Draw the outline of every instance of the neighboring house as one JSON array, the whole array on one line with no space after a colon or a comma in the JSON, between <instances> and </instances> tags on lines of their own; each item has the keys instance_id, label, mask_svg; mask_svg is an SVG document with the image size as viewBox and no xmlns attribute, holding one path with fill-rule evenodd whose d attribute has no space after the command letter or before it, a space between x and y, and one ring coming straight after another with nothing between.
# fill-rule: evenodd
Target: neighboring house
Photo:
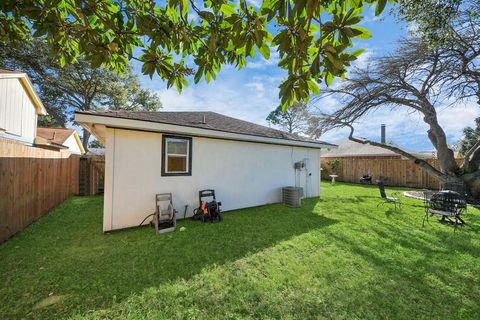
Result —
<instances>
[{"instance_id":1,"label":"neighboring house","mask_svg":"<svg viewBox=\"0 0 480 320\"><path fill-rule=\"evenodd\" d=\"M0 137L12 139L22 142L26 144L33 145L36 135L37 119L39 115L46 115L47 113L29 78L25 73L0 69Z\"/></svg>"},{"instance_id":2,"label":"neighboring house","mask_svg":"<svg viewBox=\"0 0 480 320\"><path fill-rule=\"evenodd\" d=\"M87 156L98 157L105 157L105 149L103 148L93 148L89 147L88 150L85 155Z\"/></svg>"},{"instance_id":3,"label":"neighboring house","mask_svg":"<svg viewBox=\"0 0 480 320\"><path fill-rule=\"evenodd\" d=\"M381 160L394 159L406 159L405 157L390 150L368 144L363 144L347 139L333 142L339 147L322 153L323 161L330 159L346 158L365 159L377 159ZM436 153L430 152L416 152L403 149L405 151L415 156L420 159L429 159L436 158ZM386 144L386 125L381 123L380 140L381 143Z\"/></svg>"},{"instance_id":4,"label":"neighboring house","mask_svg":"<svg viewBox=\"0 0 480 320\"><path fill-rule=\"evenodd\" d=\"M46 128L39 127L37 130L37 136L35 140L35 146L42 147L56 150L67 149L73 154L77 154L80 155L85 153L85 150L80 139L78 134L76 130L69 128Z\"/></svg>"},{"instance_id":5,"label":"neighboring house","mask_svg":"<svg viewBox=\"0 0 480 320\"><path fill-rule=\"evenodd\" d=\"M363 159L406 159L403 156L392 151L379 147L368 144L364 144L349 140L350 139L344 139L346 140L335 141L334 144L338 145L338 149L331 149L330 151L322 152L322 158L324 159L350 158ZM430 152L416 152L405 150L410 153L421 159L430 159L435 158L434 153Z\"/></svg>"},{"instance_id":6,"label":"neighboring house","mask_svg":"<svg viewBox=\"0 0 480 320\"><path fill-rule=\"evenodd\" d=\"M306 197L317 197L320 193L320 149L336 147L331 144L306 138L211 112L76 112L75 121L91 132L105 147L105 170L104 231L138 226L144 218L155 210L155 193L172 192L174 204L179 213L179 217L183 217L185 205L188 205L187 216L191 216L194 208L198 207L198 190L214 188L224 210L230 210L281 202L281 187L295 185L302 186ZM294 162L306 162L306 169L299 171L294 169Z\"/></svg>"}]
</instances>

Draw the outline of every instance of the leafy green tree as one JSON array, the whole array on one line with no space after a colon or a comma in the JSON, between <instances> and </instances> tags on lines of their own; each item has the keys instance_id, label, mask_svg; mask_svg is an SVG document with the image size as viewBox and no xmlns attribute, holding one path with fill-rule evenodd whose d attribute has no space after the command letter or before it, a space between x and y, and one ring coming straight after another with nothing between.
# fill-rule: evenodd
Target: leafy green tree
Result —
<instances>
[{"instance_id":1,"label":"leafy green tree","mask_svg":"<svg viewBox=\"0 0 480 320\"><path fill-rule=\"evenodd\" d=\"M456 37L458 27L465 22L465 18L476 20L480 18L480 2L477 0L424 0L420 1L402 0L398 0L399 5L395 7L397 12L402 19L415 25L417 29L416 33L424 38L428 39L431 44L444 44L449 42Z\"/></svg>"},{"instance_id":2,"label":"leafy green tree","mask_svg":"<svg viewBox=\"0 0 480 320\"><path fill-rule=\"evenodd\" d=\"M278 126L282 129L290 133L303 133L307 129L309 116L308 108L306 104L302 103L296 103L285 111L279 106L267 116L266 120L270 123Z\"/></svg>"},{"instance_id":3,"label":"leafy green tree","mask_svg":"<svg viewBox=\"0 0 480 320\"><path fill-rule=\"evenodd\" d=\"M338 175L340 171L341 161L337 159L335 159L327 161L327 163L330 167L332 171L332 173Z\"/></svg>"},{"instance_id":4,"label":"leafy green tree","mask_svg":"<svg viewBox=\"0 0 480 320\"><path fill-rule=\"evenodd\" d=\"M479 117L475 119L475 124L476 124L475 128L469 127L464 128L463 131L463 138L459 141L458 146L458 150L461 155L464 156L480 141L480 117Z\"/></svg>"},{"instance_id":5,"label":"leafy green tree","mask_svg":"<svg viewBox=\"0 0 480 320\"><path fill-rule=\"evenodd\" d=\"M39 93L42 100L46 106L49 116L38 119L40 124L46 126L64 126L69 121L73 120L72 114L76 111L82 111L111 109L116 110L140 110L155 111L162 107L157 94L141 88L138 77L132 74L129 67L123 76L100 67L95 68L81 56L77 58L77 62L73 65L66 65L62 67L50 56L50 49L44 41L38 39L31 42L26 42L17 46L11 46L0 43L0 67L8 69L17 69L26 72L31 78ZM82 145L87 149L90 133L84 129Z\"/></svg>"},{"instance_id":6,"label":"leafy green tree","mask_svg":"<svg viewBox=\"0 0 480 320\"><path fill-rule=\"evenodd\" d=\"M399 0L398 11L401 18L419 27L413 31L415 37L425 40L431 49L438 50L440 59L448 65L448 71L441 74L441 81L444 85L443 89L448 91L447 95L464 100L475 96L480 106L480 0L433 0L417 1Z\"/></svg>"},{"instance_id":7,"label":"leafy green tree","mask_svg":"<svg viewBox=\"0 0 480 320\"><path fill-rule=\"evenodd\" d=\"M279 66L288 71L288 76L280 86L281 103L284 108L298 101L308 102L310 93L318 94L319 89L317 83L324 81L328 84L337 76L343 76L351 62L357 58L361 50L351 51L353 38L365 39L371 36L369 31L360 26L363 11L366 6L374 6L378 16L384 9L388 0L263 0L259 9L243 0L205 0L198 3L193 0L166 0L158 4L154 1L112 0L32 0L28 1L4 0L0 2L0 42L11 44L22 41L31 35L46 39L53 52L53 58L63 65L76 62L80 56L95 67L102 66L126 72L129 60L136 59L143 64L142 73L152 76L156 73L170 86L176 86L179 91L188 84L187 77L194 74L194 82L214 79L224 65L234 65L240 69L246 66L248 57L254 57L257 51L267 60L273 47L280 55ZM195 13L196 19L189 12Z\"/></svg>"},{"instance_id":8,"label":"leafy green tree","mask_svg":"<svg viewBox=\"0 0 480 320\"><path fill-rule=\"evenodd\" d=\"M90 141L89 146L89 148L105 148L105 146L99 141L95 139L95 140Z\"/></svg>"}]
</instances>

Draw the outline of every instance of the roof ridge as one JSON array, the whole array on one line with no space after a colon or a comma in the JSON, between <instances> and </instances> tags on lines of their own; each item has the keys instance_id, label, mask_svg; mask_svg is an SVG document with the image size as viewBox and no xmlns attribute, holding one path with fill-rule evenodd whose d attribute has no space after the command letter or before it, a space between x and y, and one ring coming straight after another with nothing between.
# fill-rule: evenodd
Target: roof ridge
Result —
<instances>
[{"instance_id":1,"label":"roof ridge","mask_svg":"<svg viewBox=\"0 0 480 320\"><path fill-rule=\"evenodd\" d=\"M271 130L283 133L284 134L299 136L297 134L291 133L274 128L260 124L237 118L225 115L209 111L212 113L238 121L247 122L245 123L251 124L265 128Z\"/></svg>"},{"instance_id":2,"label":"roof ridge","mask_svg":"<svg viewBox=\"0 0 480 320\"><path fill-rule=\"evenodd\" d=\"M273 138L286 140L325 144L335 146L335 145L295 133L291 133L256 123L211 111L152 111L148 112L142 111L113 111L109 110L101 111L90 111L76 111L77 115L83 113L95 116L99 116L119 118L168 124L211 130L215 130L225 132ZM205 124L200 117L202 115L206 115Z\"/></svg>"}]
</instances>

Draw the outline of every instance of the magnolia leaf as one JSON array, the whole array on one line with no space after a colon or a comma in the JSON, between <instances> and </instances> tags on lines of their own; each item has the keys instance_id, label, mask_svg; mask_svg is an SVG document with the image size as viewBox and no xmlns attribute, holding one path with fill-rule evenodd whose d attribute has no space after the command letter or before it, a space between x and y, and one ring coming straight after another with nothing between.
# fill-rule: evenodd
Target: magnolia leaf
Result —
<instances>
[{"instance_id":1,"label":"magnolia leaf","mask_svg":"<svg viewBox=\"0 0 480 320\"><path fill-rule=\"evenodd\" d=\"M360 49L359 49L351 53L352 56L358 57L366 50L362 48Z\"/></svg>"},{"instance_id":2,"label":"magnolia leaf","mask_svg":"<svg viewBox=\"0 0 480 320\"><path fill-rule=\"evenodd\" d=\"M334 75L330 73L327 73L325 77L325 82L327 86L330 86L332 83L334 79Z\"/></svg>"},{"instance_id":3,"label":"magnolia leaf","mask_svg":"<svg viewBox=\"0 0 480 320\"><path fill-rule=\"evenodd\" d=\"M361 32L359 34L354 37L360 39L362 39L363 40L371 38L372 36L371 32L365 28L359 26L355 26L351 28L356 31Z\"/></svg>"},{"instance_id":4,"label":"magnolia leaf","mask_svg":"<svg viewBox=\"0 0 480 320\"><path fill-rule=\"evenodd\" d=\"M320 92L319 86L314 82L316 81L310 80L306 83L308 84L308 88L313 94L318 95Z\"/></svg>"},{"instance_id":5,"label":"magnolia leaf","mask_svg":"<svg viewBox=\"0 0 480 320\"><path fill-rule=\"evenodd\" d=\"M220 8L220 11L226 15L228 16L232 15L236 13L235 9L231 6L227 4L222 4Z\"/></svg>"},{"instance_id":6,"label":"magnolia leaf","mask_svg":"<svg viewBox=\"0 0 480 320\"><path fill-rule=\"evenodd\" d=\"M265 43L263 43L263 44L259 49L260 52L264 58L268 60L270 57L270 50L269 46Z\"/></svg>"},{"instance_id":7,"label":"magnolia leaf","mask_svg":"<svg viewBox=\"0 0 480 320\"><path fill-rule=\"evenodd\" d=\"M343 63L337 58L329 52L325 52L326 58L339 70L343 69Z\"/></svg>"},{"instance_id":8,"label":"magnolia leaf","mask_svg":"<svg viewBox=\"0 0 480 320\"><path fill-rule=\"evenodd\" d=\"M386 5L387 1L388 0L378 0L375 10L375 15L378 16L382 13Z\"/></svg>"}]
</instances>

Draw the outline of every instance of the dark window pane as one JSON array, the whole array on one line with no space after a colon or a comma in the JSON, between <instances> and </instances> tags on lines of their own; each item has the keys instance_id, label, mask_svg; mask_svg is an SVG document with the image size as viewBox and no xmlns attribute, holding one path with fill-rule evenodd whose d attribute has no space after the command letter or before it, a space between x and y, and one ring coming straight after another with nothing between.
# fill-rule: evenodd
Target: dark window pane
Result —
<instances>
[{"instance_id":1,"label":"dark window pane","mask_svg":"<svg viewBox=\"0 0 480 320\"><path fill-rule=\"evenodd\" d=\"M167 168L167 172L186 172L187 170L187 159L186 157L174 156L168 156Z\"/></svg>"}]
</instances>

